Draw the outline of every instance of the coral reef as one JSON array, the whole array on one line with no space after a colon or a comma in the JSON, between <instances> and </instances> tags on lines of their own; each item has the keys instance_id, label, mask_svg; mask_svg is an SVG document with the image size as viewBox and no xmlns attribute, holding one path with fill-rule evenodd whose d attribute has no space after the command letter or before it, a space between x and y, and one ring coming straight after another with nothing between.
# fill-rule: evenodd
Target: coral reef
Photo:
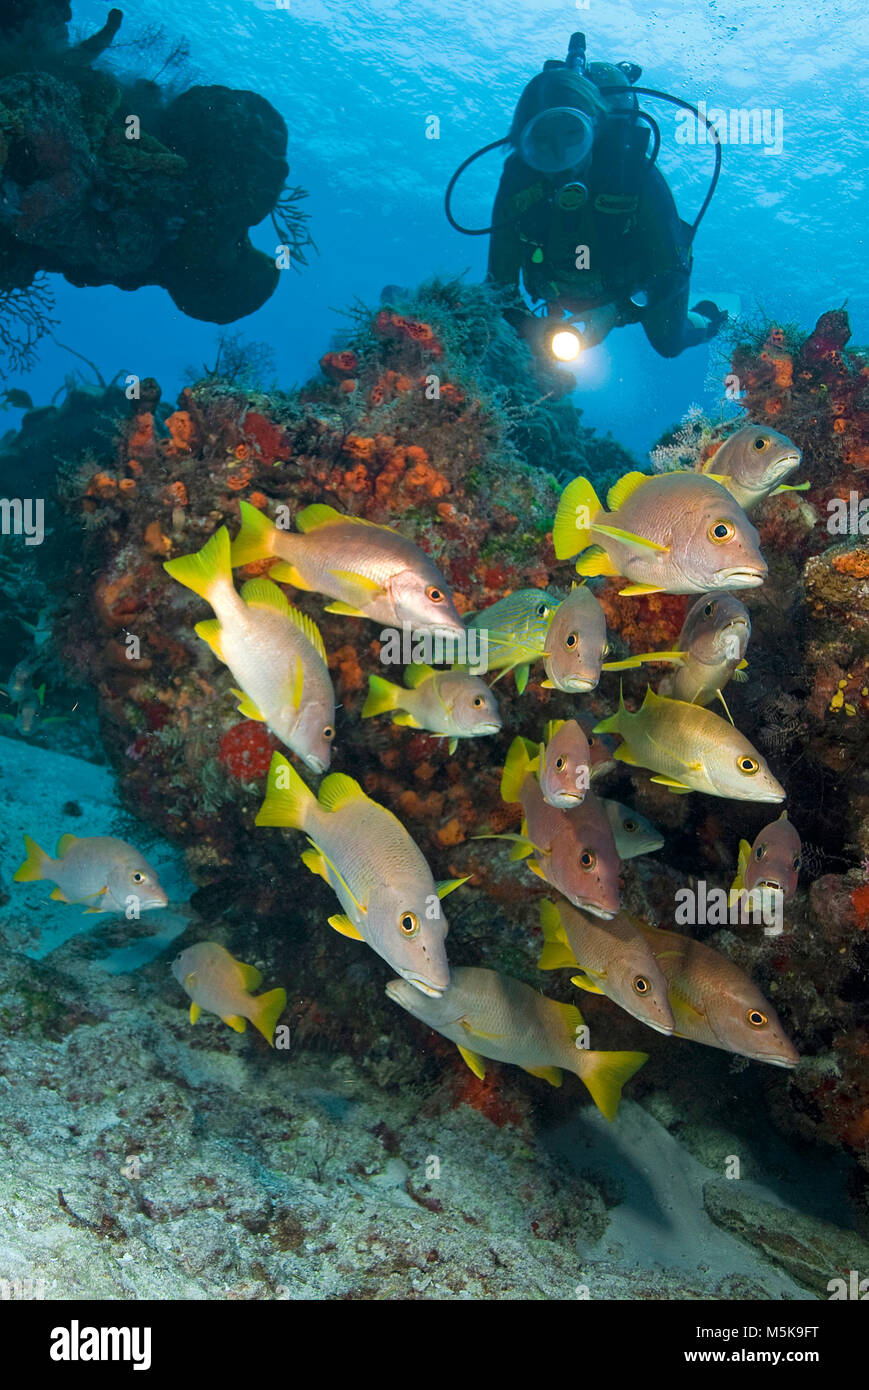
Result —
<instances>
[{"instance_id":1,"label":"coral reef","mask_svg":"<svg viewBox=\"0 0 869 1390\"><path fill-rule=\"evenodd\" d=\"M147 400L116 403L113 427L68 456L62 491L71 529L64 583L80 597L54 628L71 679L95 684L102 740L128 806L185 851L195 908L245 945L241 957L269 956L271 980L289 968L306 1010L299 1027L357 1063L385 1033L411 1047L427 1036L383 999L384 970L374 956L326 927L333 897L299 862L299 838L253 828L273 739L237 712L229 674L192 633L204 607L166 577L162 560L195 550L224 522L236 531L240 498L273 516L322 501L367 520L395 525L432 555L451 587L460 612L477 610L523 586L567 594L574 571L556 563L549 535L562 472L588 472L599 486L635 464L612 440L594 437L560 394L559 372L536 363L500 320L497 302L484 288L435 281L372 310L357 305L345 335L323 356L320 375L296 393L266 391L214 376L185 389L171 411L153 383ZM779 937L766 937L757 927L696 931L747 969L770 998L807 1059L793 1074L752 1067L652 1033L600 997L583 997L583 1013L606 1047L643 1047L652 1057L631 1088L641 1101L680 1090L687 1067L701 1093L723 1085L793 1136L838 1147L869 1170L869 1099L864 978L869 962L869 905L861 860L869 860L869 789L859 755L869 703L865 546L827 532L825 501L854 486L857 448L867 429L862 354L845 352L840 317L824 316L814 334L786 342L794 373L764 356L767 340L735 349L749 418L768 419L767 399L781 400L774 424L800 444L813 492L769 498L755 516L771 571L764 588L746 593L753 624L747 684L727 689L736 724L770 756L812 865ZM325 611L319 596L292 589L289 597L321 627L340 706L334 761L401 817L439 878L471 876L449 901L451 961L483 964L537 984L539 885L480 833L518 830L519 810L499 798L500 770L514 734L539 736L548 718L598 719L614 709L619 683L611 674L582 702L532 681L520 698L511 679L496 684L504 726L497 737L464 741L451 758L442 743L417 730L359 720L369 674L381 670L378 628ZM741 837L751 840L770 815L762 805L672 795L642 772L622 766L608 774L603 793L634 805L667 836L662 854L623 866L624 904L639 915L672 927L676 891L699 878L729 886ZM622 599L613 581L593 581L605 609L614 655L672 646L691 600L670 596ZM479 1083L429 1040L439 1077L447 1066L452 1106L471 1104L497 1126L521 1117L531 1079ZM640 700L652 667L623 676L627 702ZM546 990L565 1001L576 996L566 978L553 977ZM863 1175L854 1178L855 1210L864 1214ZM264 560L241 571L241 579L269 570ZM44 431L59 426L62 410L42 421Z\"/></svg>"}]
</instances>

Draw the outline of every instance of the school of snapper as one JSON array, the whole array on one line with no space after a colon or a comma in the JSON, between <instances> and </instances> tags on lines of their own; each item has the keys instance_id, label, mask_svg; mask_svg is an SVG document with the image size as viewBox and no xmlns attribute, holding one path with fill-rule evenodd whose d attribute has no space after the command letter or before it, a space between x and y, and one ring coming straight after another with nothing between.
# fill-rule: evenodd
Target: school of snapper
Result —
<instances>
[{"instance_id":1,"label":"school of snapper","mask_svg":"<svg viewBox=\"0 0 869 1390\"><path fill-rule=\"evenodd\" d=\"M403 686L372 674L362 718L391 713L395 722L445 739L452 754L460 739L492 736L502 728L495 687L510 672L521 695L536 662L545 666L544 686L580 695L596 689L603 673L660 661L670 668L634 713L623 703L592 728L576 719L552 721L534 738L514 738L502 772L501 797L522 806L521 831L497 838L556 894L541 904L541 971L568 968L576 988L599 993L651 1029L783 1067L794 1067L799 1057L774 1011L743 970L706 945L635 918L622 909L620 875L624 861L662 849L664 837L632 808L598 795L593 784L618 762L644 768L672 792L781 803L786 794L768 765L732 722L723 692L729 680L743 680L751 628L748 611L732 591L762 584L767 570L749 514L769 495L794 488L782 481L800 465L800 453L784 435L749 423L731 435L702 469L651 476L630 472L610 489L604 507L587 478L577 478L564 489L552 530L556 556L575 560L581 580L563 600L539 588L515 591L462 623L445 579L429 556L397 532L316 503L301 510L290 533L244 501L237 538L221 526L199 552L164 562L167 574L211 606L214 616L195 622L195 632L233 675L239 712L261 722L321 782L315 794L284 754L274 753L256 826L290 829L306 837L300 860L333 889L342 910L327 919L336 932L368 944L398 974L385 988L391 1000L452 1041L474 1073L484 1076L484 1058L510 1063L558 1086L565 1068L581 1078L602 1114L614 1119L623 1087L648 1054L589 1049L580 1011L489 969L449 966L442 899L468 880L435 881L425 858L400 820L342 772L330 772L337 702L317 624L291 605L278 581L331 599L325 611L452 639L454 660L441 670L415 661L406 666ZM15 881L53 881L52 898L95 912L159 909L168 901L154 870L132 846L114 837L63 837L54 859L29 838ZM287 998L283 988L255 996L261 973L207 940L180 952L171 971L190 1000L190 1023L209 1012L239 1032L250 1019L270 1044ZM674 649L605 662L609 650L603 609L586 579L597 574L624 578L623 594L697 594ZM749 843L742 840L731 895L794 895L800 865L801 839L784 812ZM487 684L461 652L470 632L485 639ZM276 558L267 575L235 588L232 568Z\"/></svg>"}]
</instances>

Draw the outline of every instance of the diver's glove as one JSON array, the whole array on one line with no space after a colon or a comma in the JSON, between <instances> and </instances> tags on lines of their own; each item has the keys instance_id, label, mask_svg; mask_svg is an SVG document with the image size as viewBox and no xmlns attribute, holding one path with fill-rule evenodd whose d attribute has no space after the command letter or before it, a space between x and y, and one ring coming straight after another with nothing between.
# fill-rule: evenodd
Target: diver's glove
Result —
<instances>
[{"instance_id":1,"label":"diver's glove","mask_svg":"<svg viewBox=\"0 0 869 1390\"><path fill-rule=\"evenodd\" d=\"M710 300L702 300L692 307L691 313L700 315L709 321L708 339L714 337L721 329L727 321L729 317L728 311L719 308Z\"/></svg>"}]
</instances>

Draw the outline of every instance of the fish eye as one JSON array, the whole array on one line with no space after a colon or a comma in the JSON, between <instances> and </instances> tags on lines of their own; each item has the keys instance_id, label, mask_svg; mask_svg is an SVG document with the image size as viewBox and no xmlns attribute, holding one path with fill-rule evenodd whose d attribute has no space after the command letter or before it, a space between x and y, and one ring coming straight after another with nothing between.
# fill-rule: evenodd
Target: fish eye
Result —
<instances>
[{"instance_id":1,"label":"fish eye","mask_svg":"<svg viewBox=\"0 0 869 1390\"><path fill-rule=\"evenodd\" d=\"M725 519L721 519L712 524L707 531L707 535L710 541L717 544L726 542L733 538L736 533L736 529L733 523Z\"/></svg>"},{"instance_id":2,"label":"fish eye","mask_svg":"<svg viewBox=\"0 0 869 1390\"><path fill-rule=\"evenodd\" d=\"M131 875L131 881L137 884L145 883L145 875L140 871L134 871Z\"/></svg>"},{"instance_id":3,"label":"fish eye","mask_svg":"<svg viewBox=\"0 0 869 1390\"><path fill-rule=\"evenodd\" d=\"M483 697L478 695L473 700L473 706L476 708L481 708L484 703Z\"/></svg>"},{"instance_id":4,"label":"fish eye","mask_svg":"<svg viewBox=\"0 0 869 1390\"><path fill-rule=\"evenodd\" d=\"M556 759L555 766L556 771L561 772L565 769L566 763L564 756L560 756Z\"/></svg>"},{"instance_id":5,"label":"fish eye","mask_svg":"<svg viewBox=\"0 0 869 1390\"><path fill-rule=\"evenodd\" d=\"M410 910L401 914L399 918L399 927L402 933L407 937L412 937L416 935L419 930L420 924L417 915Z\"/></svg>"},{"instance_id":6,"label":"fish eye","mask_svg":"<svg viewBox=\"0 0 869 1390\"><path fill-rule=\"evenodd\" d=\"M638 995L642 996L649 993L651 987L649 982L644 976L637 976L633 982L633 986Z\"/></svg>"},{"instance_id":7,"label":"fish eye","mask_svg":"<svg viewBox=\"0 0 869 1390\"><path fill-rule=\"evenodd\" d=\"M330 725L326 725L322 732L324 739L327 741L332 741L335 736L335 729Z\"/></svg>"},{"instance_id":8,"label":"fish eye","mask_svg":"<svg viewBox=\"0 0 869 1390\"><path fill-rule=\"evenodd\" d=\"M754 1028L760 1028L766 1025L768 1021L767 1016L763 1014L760 1010L754 1009L750 1009L746 1015L747 1022Z\"/></svg>"},{"instance_id":9,"label":"fish eye","mask_svg":"<svg viewBox=\"0 0 869 1390\"><path fill-rule=\"evenodd\" d=\"M801 857L798 855L794 857L792 863L792 867L795 871L799 871L801 867Z\"/></svg>"},{"instance_id":10,"label":"fish eye","mask_svg":"<svg viewBox=\"0 0 869 1390\"><path fill-rule=\"evenodd\" d=\"M536 615L540 617L546 617L549 611L547 603L540 603L536 609Z\"/></svg>"},{"instance_id":11,"label":"fish eye","mask_svg":"<svg viewBox=\"0 0 869 1390\"><path fill-rule=\"evenodd\" d=\"M569 650L573 650L578 644L578 633L572 631L565 640L565 647Z\"/></svg>"},{"instance_id":12,"label":"fish eye","mask_svg":"<svg viewBox=\"0 0 869 1390\"><path fill-rule=\"evenodd\" d=\"M755 852L755 856L757 860L761 860L765 855L767 851L766 845L759 845Z\"/></svg>"},{"instance_id":13,"label":"fish eye","mask_svg":"<svg viewBox=\"0 0 869 1390\"><path fill-rule=\"evenodd\" d=\"M596 862L596 855L590 850L584 850L580 855L580 864L584 869L589 870L593 868Z\"/></svg>"},{"instance_id":14,"label":"fish eye","mask_svg":"<svg viewBox=\"0 0 869 1390\"><path fill-rule=\"evenodd\" d=\"M428 586L426 590L426 596L433 603L438 604L445 601L445 596L442 590L436 586Z\"/></svg>"},{"instance_id":15,"label":"fish eye","mask_svg":"<svg viewBox=\"0 0 869 1390\"><path fill-rule=\"evenodd\" d=\"M708 618L712 616L715 610L715 603L711 601L705 605L703 612L706 617Z\"/></svg>"},{"instance_id":16,"label":"fish eye","mask_svg":"<svg viewBox=\"0 0 869 1390\"><path fill-rule=\"evenodd\" d=\"M753 440L753 446L756 451L760 452L767 448L770 441L760 435Z\"/></svg>"},{"instance_id":17,"label":"fish eye","mask_svg":"<svg viewBox=\"0 0 869 1390\"><path fill-rule=\"evenodd\" d=\"M623 821L623 829L627 832L632 833L637 830L638 826L636 822L630 818Z\"/></svg>"},{"instance_id":18,"label":"fish eye","mask_svg":"<svg viewBox=\"0 0 869 1390\"><path fill-rule=\"evenodd\" d=\"M737 759L737 765L740 771L747 775L754 775L759 769L759 761L746 755Z\"/></svg>"}]
</instances>

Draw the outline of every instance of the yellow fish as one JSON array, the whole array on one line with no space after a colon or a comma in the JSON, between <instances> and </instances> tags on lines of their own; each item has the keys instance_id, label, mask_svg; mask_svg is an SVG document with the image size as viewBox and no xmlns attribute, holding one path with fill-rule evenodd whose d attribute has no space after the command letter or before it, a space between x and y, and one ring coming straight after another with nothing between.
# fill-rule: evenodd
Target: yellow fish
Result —
<instances>
[{"instance_id":1,"label":"yellow fish","mask_svg":"<svg viewBox=\"0 0 869 1390\"><path fill-rule=\"evenodd\" d=\"M456 967L448 990L437 999L425 998L401 980L392 980L385 989L391 1000L456 1044L467 1065L481 1080L485 1075L484 1058L515 1065L555 1086L561 1085L562 1069L575 1073L587 1088L599 1110L609 1121L615 1118L623 1086L646 1061L648 1053L624 1051L591 1051L581 1047L583 1020L578 1008L549 999L521 982L484 968Z\"/></svg>"},{"instance_id":2,"label":"yellow fish","mask_svg":"<svg viewBox=\"0 0 869 1390\"><path fill-rule=\"evenodd\" d=\"M255 997L250 993L262 983L262 976L258 970L237 960L220 943L205 941L187 948L176 957L172 966L172 974L191 999L190 1022L194 1025L203 1010L217 1015L236 1032L245 1032L246 1020L251 1021L272 1047L276 1023L287 1002L286 992L282 987Z\"/></svg>"},{"instance_id":3,"label":"yellow fish","mask_svg":"<svg viewBox=\"0 0 869 1390\"><path fill-rule=\"evenodd\" d=\"M361 716L366 718L388 711L399 711L392 723L423 729L447 739L450 755L456 750L459 738L471 738L497 734L501 727L501 718L494 694L480 678L460 669L436 671L427 665L413 664L405 669L406 688L400 687L375 674L369 675L369 692Z\"/></svg>"}]
</instances>

